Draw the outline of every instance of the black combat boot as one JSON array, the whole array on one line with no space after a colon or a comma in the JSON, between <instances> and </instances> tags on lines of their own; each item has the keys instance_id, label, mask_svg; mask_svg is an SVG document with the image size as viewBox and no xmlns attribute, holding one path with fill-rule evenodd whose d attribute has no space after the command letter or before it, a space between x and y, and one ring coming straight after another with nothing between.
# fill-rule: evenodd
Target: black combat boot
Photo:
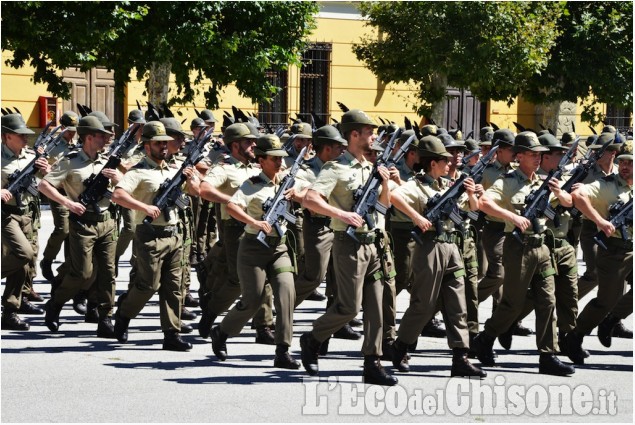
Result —
<instances>
[{"instance_id":1,"label":"black combat boot","mask_svg":"<svg viewBox=\"0 0 635 425\"><path fill-rule=\"evenodd\" d=\"M191 295L189 288L188 288L185 295L184 304L185 307L190 307L194 308L199 306L199 302Z\"/></svg>"},{"instance_id":2,"label":"black combat boot","mask_svg":"<svg viewBox=\"0 0 635 425\"><path fill-rule=\"evenodd\" d=\"M40 263L40 268L42 272L43 277L48 281L52 283L55 277L52 270L52 260L44 259L44 257Z\"/></svg>"},{"instance_id":3,"label":"black combat boot","mask_svg":"<svg viewBox=\"0 0 635 425\"><path fill-rule=\"evenodd\" d=\"M119 309L115 312L115 317L114 332L115 336L119 342L123 343L127 342L128 338L128 330L129 324L131 319L122 316Z\"/></svg>"},{"instance_id":4,"label":"black combat boot","mask_svg":"<svg viewBox=\"0 0 635 425\"><path fill-rule=\"evenodd\" d=\"M359 327L363 326L363 321L357 318L355 318L350 321L349 320L349 325L353 327Z\"/></svg>"},{"instance_id":5,"label":"black combat boot","mask_svg":"<svg viewBox=\"0 0 635 425\"><path fill-rule=\"evenodd\" d=\"M408 344L403 343L401 340L398 339L394 341L392 346L393 350L392 365L400 372L409 372L410 370L407 353L408 349Z\"/></svg>"},{"instance_id":6,"label":"black combat boot","mask_svg":"<svg viewBox=\"0 0 635 425\"><path fill-rule=\"evenodd\" d=\"M438 338L442 338L446 337L446 330L442 324L440 320L433 317L425 326L421 332L421 336L428 337Z\"/></svg>"},{"instance_id":7,"label":"black combat boot","mask_svg":"<svg viewBox=\"0 0 635 425\"><path fill-rule=\"evenodd\" d=\"M314 376L319 373L318 359L318 355L321 343L314 338L311 332L306 332L300 337L301 355L302 364L309 375Z\"/></svg>"},{"instance_id":8,"label":"black combat boot","mask_svg":"<svg viewBox=\"0 0 635 425\"><path fill-rule=\"evenodd\" d=\"M495 338L487 334L484 331L479 333L474 337L473 344L472 348L481 364L485 366L494 366L495 364L493 349L492 349L495 339Z\"/></svg>"},{"instance_id":9,"label":"black combat boot","mask_svg":"<svg viewBox=\"0 0 635 425\"><path fill-rule=\"evenodd\" d=\"M180 335L178 331L174 330L170 330L164 333L163 350L176 351L183 352L188 351L192 349L192 344L183 340Z\"/></svg>"},{"instance_id":10,"label":"black combat boot","mask_svg":"<svg viewBox=\"0 0 635 425\"><path fill-rule=\"evenodd\" d=\"M454 348L453 353L451 373L451 377L457 377L455 376L466 377L472 377L472 376L481 378L481 379L486 377L487 373L479 368L471 364L468 358L468 348Z\"/></svg>"},{"instance_id":11,"label":"black combat boot","mask_svg":"<svg viewBox=\"0 0 635 425\"><path fill-rule=\"evenodd\" d=\"M274 361L274 367L279 368L296 370L300 368L301 364L297 361L293 359L290 355L288 351L289 347L287 344L281 343L282 344L277 344Z\"/></svg>"},{"instance_id":12,"label":"black combat boot","mask_svg":"<svg viewBox=\"0 0 635 425\"><path fill-rule=\"evenodd\" d=\"M621 320L619 320L613 329L613 337L620 338L629 339L633 339L633 331L626 328Z\"/></svg>"},{"instance_id":13,"label":"black combat boot","mask_svg":"<svg viewBox=\"0 0 635 425\"><path fill-rule=\"evenodd\" d=\"M181 314L180 316L181 320L195 320L197 317L196 313L193 312L184 307L182 307Z\"/></svg>"},{"instance_id":14,"label":"black combat boot","mask_svg":"<svg viewBox=\"0 0 635 425\"><path fill-rule=\"evenodd\" d=\"M606 317L598 326L598 338L602 345L606 347L610 347L612 342L612 337L614 332L614 328L620 320L619 318L613 316L609 313Z\"/></svg>"},{"instance_id":15,"label":"black combat boot","mask_svg":"<svg viewBox=\"0 0 635 425\"><path fill-rule=\"evenodd\" d=\"M469 341L470 347L468 351L468 358L471 359L475 359L476 357L476 353L473 348L473 341L477 334L477 333L470 332L469 335Z\"/></svg>"},{"instance_id":16,"label":"black combat boot","mask_svg":"<svg viewBox=\"0 0 635 425\"><path fill-rule=\"evenodd\" d=\"M270 345L275 345L275 338L269 326L258 327L255 342L259 344Z\"/></svg>"},{"instance_id":17,"label":"black combat boot","mask_svg":"<svg viewBox=\"0 0 635 425\"><path fill-rule=\"evenodd\" d=\"M194 328L190 325L184 322L181 322L180 325L180 333L184 334L188 334L193 332Z\"/></svg>"},{"instance_id":18,"label":"black combat boot","mask_svg":"<svg viewBox=\"0 0 635 425\"><path fill-rule=\"evenodd\" d=\"M2 313L1 324L1 330L9 330L26 331L30 329L29 324L21 320L15 311L6 311L6 310Z\"/></svg>"},{"instance_id":19,"label":"black combat boot","mask_svg":"<svg viewBox=\"0 0 635 425\"><path fill-rule=\"evenodd\" d=\"M60 321L59 317L63 306L64 305L58 306L53 303L53 298L45 304L45 323L50 331L55 332L59 329Z\"/></svg>"},{"instance_id":20,"label":"black combat boot","mask_svg":"<svg viewBox=\"0 0 635 425\"><path fill-rule=\"evenodd\" d=\"M93 302L87 302L86 307L85 319L85 323L99 323L100 319L99 313L98 310L98 304Z\"/></svg>"},{"instance_id":21,"label":"black combat boot","mask_svg":"<svg viewBox=\"0 0 635 425\"><path fill-rule=\"evenodd\" d=\"M395 386L398 382L397 378L393 377L387 373L381 364L378 356L365 356L364 358L363 379L364 383L369 384L387 386Z\"/></svg>"},{"instance_id":22,"label":"black combat boot","mask_svg":"<svg viewBox=\"0 0 635 425\"><path fill-rule=\"evenodd\" d=\"M20 307L18 310L18 313L29 315L40 315L44 313L44 310L31 303L26 296L23 296L22 299Z\"/></svg>"},{"instance_id":23,"label":"black combat boot","mask_svg":"<svg viewBox=\"0 0 635 425\"><path fill-rule=\"evenodd\" d=\"M337 339L354 340L358 340L362 338L362 334L354 330L353 330L350 324L346 324L332 335L332 337Z\"/></svg>"},{"instance_id":24,"label":"black combat boot","mask_svg":"<svg viewBox=\"0 0 635 425\"><path fill-rule=\"evenodd\" d=\"M584 354L584 350L582 347L582 343L585 335L580 335L573 330L566 335L566 340L568 356L576 365L583 365L585 357Z\"/></svg>"},{"instance_id":25,"label":"black combat boot","mask_svg":"<svg viewBox=\"0 0 635 425\"><path fill-rule=\"evenodd\" d=\"M386 361L392 361L394 353L394 340L390 338L386 338L382 340L382 355L380 359Z\"/></svg>"},{"instance_id":26,"label":"black combat boot","mask_svg":"<svg viewBox=\"0 0 635 425\"><path fill-rule=\"evenodd\" d=\"M107 313L101 313L99 318L97 330L97 337L102 338L112 339L116 339L115 331L114 330L114 326L110 318Z\"/></svg>"},{"instance_id":27,"label":"black combat boot","mask_svg":"<svg viewBox=\"0 0 635 425\"><path fill-rule=\"evenodd\" d=\"M507 331L503 333L498 336L498 340L501 346L506 350L510 350L512 342L512 338L514 334L514 329L516 325L517 324L513 324Z\"/></svg>"},{"instance_id":28,"label":"black combat boot","mask_svg":"<svg viewBox=\"0 0 635 425\"><path fill-rule=\"evenodd\" d=\"M79 291L73 299L73 308L76 313L81 315L85 315L87 311L87 295L88 295L87 291Z\"/></svg>"},{"instance_id":29,"label":"black combat boot","mask_svg":"<svg viewBox=\"0 0 635 425\"><path fill-rule=\"evenodd\" d=\"M513 335L520 336L528 336L534 333L533 330L522 325L522 321L517 321L512 327L512 329Z\"/></svg>"},{"instance_id":30,"label":"black combat boot","mask_svg":"<svg viewBox=\"0 0 635 425\"><path fill-rule=\"evenodd\" d=\"M225 361L227 357L227 352L226 341L229 336L220 329L220 325L216 325L211 328L210 335L211 339L212 349L214 353L220 361Z\"/></svg>"},{"instance_id":31,"label":"black combat boot","mask_svg":"<svg viewBox=\"0 0 635 425\"><path fill-rule=\"evenodd\" d=\"M539 363L539 374L545 374L559 376L569 376L574 374L575 370L573 366L564 364L552 353L541 353Z\"/></svg>"},{"instance_id":32,"label":"black combat boot","mask_svg":"<svg viewBox=\"0 0 635 425\"><path fill-rule=\"evenodd\" d=\"M320 356L324 356L328 354L329 345L330 339L330 337L323 341L321 345L320 344L319 354Z\"/></svg>"},{"instance_id":33,"label":"black combat boot","mask_svg":"<svg viewBox=\"0 0 635 425\"><path fill-rule=\"evenodd\" d=\"M198 332L201 337L204 338L208 338L213 324L217 316L207 309L203 309L202 312L201 318L198 324Z\"/></svg>"},{"instance_id":34,"label":"black combat boot","mask_svg":"<svg viewBox=\"0 0 635 425\"><path fill-rule=\"evenodd\" d=\"M315 289L306 299L312 301L323 301L327 299L328 298Z\"/></svg>"},{"instance_id":35,"label":"black combat boot","mask_svg":"<svg viewBox=\"0 0 635 425\"><path fill-rule=\"evenodd\" d=\"M29 301L36 302L43 302L44 300L35 290L33 287L31 287L29 293L27 294L27 298Z\"/></svg>"}]
</instances>

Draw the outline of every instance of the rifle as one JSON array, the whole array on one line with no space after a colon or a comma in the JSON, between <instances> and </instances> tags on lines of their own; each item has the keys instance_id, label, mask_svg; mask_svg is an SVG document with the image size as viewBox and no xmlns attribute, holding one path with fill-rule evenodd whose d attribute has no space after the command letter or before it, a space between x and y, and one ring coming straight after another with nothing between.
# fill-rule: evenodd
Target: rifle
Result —
<instances>
[{"instance_id":1,"label":"rifle","mask_svg":"<svg viewBox=\"0 0 635 425\"><path fill-rule=\"evenodd\" d=\"M613 224L616 229L620 230L623 242L627 242L627 226L629 223L632 227L633 219L633 198L631 198L625 205L623 201L619 201L613 204L609 208L609 215L611 224ZM606 235L602 230L594 236L594 242L603 248L603 249L608 250L606 243Z\"/></svg>"},{"instance_id":2,"label":"rifle","mask_svg":"<svg viewBox=\"0 0 635 425\"><path fill-rule=\"evenodd\" d=\"M396 165L403 157L408 151L409 145L416 139L416 134L413 134L404 142L393 156L393 157L386 161L385 166L389 168Z\"/></svg>"},{"instance_id":3,"label":"rifle","mask_svg":"<svg viewBox=\"0 0 635 425\"><path fill-rule=\"evenodd\" d=\"M478 151L473 152L467 156L464 156L461 163L464 168L467 165L471 158L475 156L480 154L483 151L479 150L476 150Z\"/></svg>"},{"instance_id":4,"label":"rifle","mask_svg":"<svg viewBox=\"0 0 635 425\"><path fill-rule=\"evenodd\" d=\"M51 126L52 126L53 122L54 121L49 121L46 125L42 132L39 134L34 144L33 148L36 152L41 145L50 138L51 134L55 134L53 133L58 130L56 128L55 131L51 132L48 131ZM58 129L60 128L59 126Z\"/></svg>"},{"instance_id":5,"label":"rifle","mask_svg":"<svg viewBox=\"0 0 635 425\"><path fill-rule=\"evenodd\" d=\"M38 169L35 164L40 157L48 157L49 153L60 143L67 129L63 130L55 137L52 136L62 127L60 125L50 132L44 135L38 146L44 151L42 153L36 151L35 156L31 162L21 170L16 170L8 176L8 184L6 188L16 200L17 207L23 207L21 196L24 192L28 191L32 196L38 197L38 192L35 184L34 176Z\"/></svg>"},{"instance_id":6,"label":"rifle","mask_svg":"<svg viewBox=\"0 0 635 425\"><path fill-rule=\"evenodd\" d=\"M211 138L213 131L209 128L206 132L201 131L196 138L191 142L192 144L183 163L178 171L172 179L166 179L159 187L157 196L153 199L153 205L157 207L163 212L166 219L169 219L168 208L175 206L175 205L181 209L185 209L189 204L189 198L182 196L182 192L180 188L186 179L183 171L188 167L194 167L204 156L203 152L205 145ZM144 224L151 224L153 220L151 216L146 216L143 221Z\"/></svg>"},{"instance_id":7,"label":"rifle","mask_svg":"<svg viewBox=\"0 0 635 425\"><path fill-rule=\"evenodd\" d=\"M295 182L295 177L300 168L308 147L304 147L298 155L288 174L282 180L278 189L273 198L268 198L262 205L264 212L262 220L268 222L275 230L280 238L282 238L286 230L282 228L282 221L286 221L292 224L296 223L296 217L288 210L289 201L285 198L284 193L290 188L292 188ZM257 236L257 240L262 243L265 247L270 248L266 241L266 233L260 230Z\"/></svg>"},{"instance_id":8,"label":"rifle","mask_svg":"<svg viewBox=\"0 0 635 425\"><path fill-rule=\"evenodd\" d=\"M471 178L476 182L480 182L485 168L488 164L499 146L495 145L484 157L480 158L478 163L472 169L469 174L462 174L460 178L452 184L452 187L442 194L438 193L428 201L424 217L430 222L435 224L436 231L439 236L443 230L442 228L443 221L448 218L454 222L457 226L462 227L463 223L463 219L458 212L457 201L461 195L465 192L464 182L467 178ZM411 232L412 238L420 245L424 244L421 238L423 231L418 226L414 226ZM478 219L478 213L470 211L477 217L467 214L471 219Z\"/></svg>"},{"instance_id":9,"label":"rifle","mask_svg":"<svg viewBox=\"0 0 635 425\"><path fill-rule=\"evenodd\" d=\"M569 180L560 188L570 194L573 186L577 183L580 183L585 180L589 172L606 150L613 140L607 140L600 149L594 150L589 149L587 153L588 157L586 161L580 161L576 167L572 171ZM568 210L572 218L577 218L581 216L581 212L574 207L565 208L559 205L556 209L556 212L561 213ZM576 147L579 140L579 136L576 140Z\"/></svg>"},{"instance_id":10,"label":"rifle","mask_svg":"<svg viewBox=\"0 0 635 425\"><path fill-rule=\"evenodd\" d=\"M117 142L111 144L108 153L109 158L107 162L97 174L91 174L84 182L85 190L78 196L78 202L86 207L91 205L94 212L100 212L98 202L105 197L110 199L113 193L107 189L111 180L102 174L104 169L116 169L119 165L123 156L132 146L135 142L135 135L142 126L136 122L124 132Z\"/></svg>"},{"instance_id":11,"label":"rifle","mask_svg":"<svg viewBox=\"0 0 635 425\"><path fill-rule=\"evenodd\" d=\"M389 163L390 155L398 138L401 133L401 128L393 133L391 138L381 156L379 156L374 164L369 179L352 194L355 201L352 211L360 215L371 229L375 227L374 221L371 215L374 210L384 215L387 213L387 207L378 201L379 193L379 189L382 179L378 171L378 167ZM359 243L359 241L355 235L356 226L348 225L346 231L349 236Z\"/></svg>"},{"instance_id":12,"label":"rifle","mask_svg":"<svg viewBox=\"0 0 635 425\"><path fill-rule=\"evenodd\" d=\"M539 225L538 218L544 216L553 221L556 227L560 226L559 216L549 203L549 197L551 193L549 186L549 180L552 178L560 179L565 171L564 168L573 158L577 150L578 138L560 161L557 167L550 171L540 187L536 190L528 194L525 199L525 208L521 216L531 221L533 232L538 232ZM515 227L511 234L522 244L521 231L518 227Z\"/></svg>"}]
</instances>

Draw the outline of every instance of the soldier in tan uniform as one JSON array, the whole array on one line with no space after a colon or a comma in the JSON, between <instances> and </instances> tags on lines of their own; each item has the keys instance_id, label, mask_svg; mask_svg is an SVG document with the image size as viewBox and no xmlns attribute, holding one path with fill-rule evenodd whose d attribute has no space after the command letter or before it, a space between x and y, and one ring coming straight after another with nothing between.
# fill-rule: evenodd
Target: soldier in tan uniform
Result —
<instances>
[{"instance_id":1,"label":"soldier in tan uniform","mask_svg":"<svg viewBox=\"0 0 635 425\"><path fill-rule=\"evenodd\" d=\"M265 293L265 285L267 278L274 290L274 300L277 314L275 339L276 349L274 367L289 369L298 369L301 365L287 353L293 338L293 314L295 298L295 289L293 277L293 267L287 252L285 236L280 237L270 224L262 219L263 213L263 204L266 200L275 196L281 180L280 172L282 165L282 158L288 154L282 148L279 138L274 135L265 135L258 138L254 152L262 169L261 173L245 181L227 203L227 211L233 218L246 224L245 233L239 244L237 259L237 267L241 290L241 298L219 325L214 326L211 330L212 348L219 360L225 360L227 356L226 341L228 337L238 335L244 326L261 306ZM266 246L256 239L260 231L266 234ZM285 195L289 200L293 195L292 187Z\"/></svg>"},{"instance_id":2,"label":"soldier in tan uniform","mask_svg":"<svg viewBox=\"0 0 635 425\"><path fill-rule=\"evenodd\" d=\"M60 325L59 315L65 303L73 298L86 286L86 282L96 281L96 290L98 317L97 337L114 338L113 326L109 316L113 303L115 288L114 264L116 245L116 233L114 215L114 205L105 197L98 201L97 206L79 203L79 197L85 188L84 181L94 174L101 173L115 184L122 176L117 170L103 169L108 159L99 155L113 133L105 130L101 122L94 116L87 116L80 119L77 129L82 143L82 149L66 155L40 183L39 190L50 199L68 208L70 225L68 270L61 283L56 289L46 307L45 325L52 331L57 331ZM65 196L56 188L63 188Z\"/></svg>"},{"instance_id":3,"label":"soldier in tan uniform","mask_svg":"<svg viewBox=\"0 0 635 425\"><path fill-rule=\"evenodd\" d=\"M503 297L491 318L486 321L484 330L474 338L472 348L483 365L491 366L495 363L492 348L495 338L508 330L521 314L527 297L533 297L536 313L536 342L540 354L539 373L561 376L567 376L576 372L572 366L563 364L555 355L557 349L555 311L555 287L554 276L556 272L553 267L549 250L545 243L545 217L537 219L539 228L534 229L529 220L520 215L527 195L542 185L542 180L535 174L540 165L541 153L549 150L540 144L534 132L521 132L514 139L514 151L517 155L519 168L496 180L480 199L480 209L489 215L504 220L504 228L505 236L503 254L504 274ZM549 187L552 192L564 206L569 206L570 200L569 194L560 190L559 183L555 178L549 182ZM522 243L510 234L516 228L520 229Z\"/></svg>"},{"instance_id":4,"label":"soldier in tan uniform","mask_svg":"<svg viewBox=\"0 0 635 425\"><path fill-rule=\"evenodd\" d=\"M347 151L335 161L331 161L323 167L316 181L305 197L304 205L312 211L331 217L331 227L334 231L333 255L338 297L326 313L313 322L313 330L301 335L302 363L309 374L314 375L318 373L318 355L321 343L356 316L363 304L364 312L364 340L362 351L365 357L363 376L366 383L392 386L397 383L397 379L387 374L379 361L382 354L383 320L382 310L383 302L383 284L380 259L375 245L376 231L370 228L359 215L351 211L355 203L353 193L371 177L372 165L364 158L364 152L369 149L374 139L374 130L377 126L362 110L350 110L342 116L340 128L348 144ZM388 187L389 171L384 167L378 168L382 181L379 202L388 207L390 199ZM348 224L356 228L355 237L362 243L358 243L346 234Z\"/></svg>"},{"instance_id":5,"label":"soldier in tan uniform","mask_svg":"<svg viewBox=\"0 0 635 425\"><path fill-rule=\"evenodd\" d=\"M244 231L244 224L229 215L227 211L227 203L245 181L259 174L261 170L252 162L255 158L254 149L256 137L245 123L237 123L226 127L224 134L224 140L231 153L229 157L211 168L201 185L201 197L206 200L220 204L222 237L215 247L220 251L216 256L206 280L206 287L201 289L204 293L202 307L203 314L198 325L199 333L203 338L207 338L216 317L228 310L241 293L237 267L237 258L240 239ZM259 309L254 319L257 332L256 343L274 344L274 339L265 317L268 313L263 309ZM267 290L265 303L269 303L271 292Z\"/></svg>"},{"instance_id":6,"label":"soldier in tan uniform","mask_svg":"<svg viewBox=\"0 0 635 425\"><path fill-rule=\"evenodd\" d=\"M632 273L633 251L633 233L632 222L627 224L625 235L610 222L609 207L619 201L626 203L633 198L633 158L631 145L630 150L624 150L618 157L618 174L604 177L592 183L581 186L572 193L575 206L607 236L605 245L608 249L598 248L596 266L598 276L602 276L596 297L587 304L578 317L576 328L567 335L568 355L575 364L583 364L585 356L582 348L583 336L603 321L623 297L627 280ZM613 326L623 317L612 319Z\"/></svg>"},{"instance_id":7,"label":"soldier in tan uniform","mask_svg":"<svg viewBox=\"0 0 635 425\"><path fill-rule=\"evenodd\" d=\"M28 129L21 115L17 114L8 114L1 117L2 132L1 161L1 171L2 229L1 233L2 253L1 272L2 278L6 278L5 287L2 297L2 314L1 325L3 330L28 330L30 326L17 315L23 303L22 293L25 285L32 278L31 274L35 266L38 247L32 224L34 209L35 198L27 191L21 194L21 205L18 205L13 195L6 187L9 183L9 177L13 172L24 169L34 158L34 153L26 148L27 144L27 135L34 134L32 130ZM46 174L51 168L45 157L40 157L35 164L39 170L40 176Z\"/></svg>"},{"instance_id":8,"label":"soldier in tan uniform","mask_svg":"<svg viewBox=\"0 0 635 425\"><path fill-rule=\"evenodd\" d=\"M69 212L67 208L51 200L49 203L53 220L54 229L50 235L43 253L43 257L40 263L40 268L45 279L52 283L55 277L51 269L52 264L60 250L69 233ZM61 130L67 130L63 137L63 140L49 153L48 162L52 165L59 161L69 152L73 145L73 140L76 134L76 128L79 118L73 111L66 111L60 119Z\"/></svg>"},{"instance_id":9,"label":"soldier in tan uniform","mask_svg":"<svg viewBox=\"0 0 635 425\"><path fill-rule=\"evenodd\" d=\"M410 370L407 355L408 346L415 342L425 323L435 314L437 307L437 299L441 301L443 311L446 321L448 342L453 352L451 376L472 376L485 377L486 373L471 364L467 358L469 343L466 315L467 311L465 300L464 266L458 247L454 242L453 235L455 231L453 222L448 219L443 222L441 235L435 230L436 226L424 217L428 201L438 193L445 191L449 186L441 187L442 179L449 171L449 162L452 156L445 148L441 140L433 136L426 136L420 141L419 148L425 174L420 175L393 191L393 205L408 216L415 225L421 228L423 245L416 245L413 254L413 272L414 276L409 306L401 320L397 338L394 344L393 364L399 371L406 372ZM459 201L467 209L467 201L472 210L478 207L473 179L466 179L465 184L467 192Z\"/></svg>"},{"instance_id":10,"label":"soldier in tan uniform","mask_svg":"<svg viewBox=\"0 0 635 425\"><path fill-rule=\"evenodd\" d=\"M179 228L181 224L175 206L162 211L152 204L157 195L159 187L166 179L172 179L179 169L170 167L166 160L168 153L167 143L173 139L166 134L165 126L159 121L151 121L144 126L142 136L146 152L146 157L125 174L124 178L118 183L112 197L114 202L127 208L135 210L135 249L137 256L137 271L128 294L121 303L115 314L115 335L120 342L126 342L128 338L128 327L131 319L137 316L147 302L156 292L160 290L160 305L161 327L164 334L163 349L175 351L187 351L191 349L191 344L182 340L180 335L181 289L182 232ZM197 184L197 178L193 168L187 167L184 172L188 185ZM151 218L151 224L144 223L145 216Z\"/></svg>"}]
</instances>

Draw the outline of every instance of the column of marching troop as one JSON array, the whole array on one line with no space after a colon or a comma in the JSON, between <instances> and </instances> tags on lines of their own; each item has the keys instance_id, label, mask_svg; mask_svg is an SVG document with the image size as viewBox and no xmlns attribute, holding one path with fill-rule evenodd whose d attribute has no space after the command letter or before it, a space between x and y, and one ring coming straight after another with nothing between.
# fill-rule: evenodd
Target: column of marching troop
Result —
<instances>
[{"instance_id":1,"label":"column of marching troop","mask_svg":"<svg viewBox=\"0 0 635 425\"><path fill-rule=\"evenodd\" d=\"M187 132L173 116L151 109L130 111L127 130L115 140L113 123L101 112L63 114L59 127L42 131L32 149L26 145L30 131L18 112L2 116L2 277L6 279L2 302L2 330L29 330L17 313L41 315L52 333L64 325L59 316L67 302L89 322L97 324L96 337L129 341L129 326L151 298L158 293L164 350L187 351L193 346L181 336L194 330L195 306L201 309L197 330L202 339L210 337L213 352L221 362L231 356L231 341L249 321L256 330L256 343L275 345L274 368L305 369L309 375L319 374L319 358L328 354L330 338L362 339L364 382L392 386L398 382L380 363L386 359L397 372L409 372L419 335L446 337L452 353L450 376L486 377L486 372L469 361L477 357L481 366L495 366L494 341L509 351L514 335L530 335L521 320L535 310L539 373L562 376L574 374L574 366L561 362L556 355L566 355L578 366L590 356L581 343L596 326L600 343L609 348L613 337L633 338L621 321L632 313L632 143L610 127L584 141L568 132L559 140L547 130L539 133L484 127L478 141L433 125L398 127L390 122L379 127L363 110L347 110L335 126L295 122L290 129L265 130L253 116L225 114L220 136L213 136L217 121L210 110L200 111ZM43 276L51 282L51 294L43 309L32 303L45 301L33 288L38 252L40 194L48 198L54 225L40 262ZM292 357L294 310L306 299L326 301L325 311L299 339L301 363ZM116 299L115 282L121 257L132 241L128 289ZM493 314L479 329L478 306L492 295ZM407 290L410 302L402 317L397 316L396 296ZM193 266L199 279L198 301L190 292L190 271ZM579 312L578 301L597 287L597 295ZM587 268L580 277L577 268L578 246ZM63 246L64 260L54 273L51 266ZM326 280L326 297L316 290ZM435 316L440 312L446 329Z\"/></svg>"}]
</instances>

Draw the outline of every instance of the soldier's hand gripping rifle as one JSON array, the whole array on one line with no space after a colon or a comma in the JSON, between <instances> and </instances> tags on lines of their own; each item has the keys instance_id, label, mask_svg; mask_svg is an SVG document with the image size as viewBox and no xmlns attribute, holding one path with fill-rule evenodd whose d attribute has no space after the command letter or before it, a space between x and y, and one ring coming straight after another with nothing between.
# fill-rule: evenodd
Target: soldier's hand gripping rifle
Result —
<instances>
[{"instance_id":1,"label":"soldier's hand gripping rifle","mask_svg":"<svg viewBox=\"0 0 635 425\"><path fill-rule=\"evenodd\" d=\"M139 123L135 123L124 132L117 142L111 144L108 153L108 161L97 174L91 174L84 182L85 190L78 196L78 202L86 207L91 205L94 212L99 212L98 202L105 197L110 199L113 193L107 189L111 180L102 173L106 169L116 169L120 164L122 158L125 154L133 145L136 141L135 136L141 127Z\"/></svg>"},{"instance_id":2,"label":"soldier's hand gripping rifle","mask_svg":"<svg viewBox=\"0 0 635 425\"><path fill-rule=\"evenodd\" d=\"M627 242L627 227L629 224L632 228L633 220L633 198L631 198L625 205L623 201L619 201L610 206L609 211L610 222L616 229L620 231L623 241ZM608 250L606 243L606 235L602 230L594 236L594 242L604 249Z\"/></svg>"},{"instance_id":3,"label":"soldier's hand gripping rifle","mask_svg":"<svg viewBox=\"0 0 635 425\"><path fill-rule=\"evenodd\" d=\"M153 205L159 208L163 213L166 219L169 219L169 208L175 206L181 209L185 209L189 204L189 198L182 196L181 186L185 182L186 178L184 171L187 167L194 167L198 162L204 158L204 154L205 144L211 139L213 132L212 128L204 132L202 130L192 142L186 157L183 162L180 168L173 178L165 180L159 187L157 196L153 199ZM153 220L151 216L146 216L143 221L144 224L151 224Z\"/></svg>"},{"instance_id":4,"label":"soldier's hand gripping rifle","mask_svg":"<svg viewBox=\"0 0 635 425\"><path fill-rule=\"evenodd\" d=\"M599 149L595 150L588 149L588 159L585 161L580 161L570 174L570 178L564 184L561 189L568 193L572 193L572 188L575 184L584 182L590 171L612 142L612 140L607 140ZM581 216L581 212L574 207L564 207L559 205L555 210L559 214L568 210L572 218L577 218ZM579 138L575 140L577 142Z\"/></svg>"},{"instance_id":5,"label":"soldier's hand gripping rifle","mask_svg":"<svg viewBox=\"0 0 635 425\"><path fill-rule=\"evenodd\" d=\"M401 128L394 132L383 153L379 156L374 164L369 179L353 193L355 203L352 211L360 215L371 229L375 227L375 223L372 217L372 213L376 211L384 215L387 213L387 207L378 201L379 195L379 190L382 180L381 176L378 171L379 166L385 166L389 163L391 153L401 132ZM346 231L349 236L359 243L358 239L355 235L356 226L348 225Z\"/></svg>"},{"instance_id":6,"label":"soldier's hand gripping rifle","mask_svg":"<svg viewBox=\"0 0 635 425\"><path fill-rule=\"evenodd\" d=\"M34 159L26 166L21 170L16 170L8 176L8 184L6 188L12 195L15 199L18 207L23 207L21 196L26 191L37 197L38 193L35 183L35 175L38 170L35 162L41 157L46 158L53 149L63 140L63 135L69 130L65 129L55 136L55 134L62 126L58 126L48 133L46 133L46 128L38 138L39 142L38 150L36 150Z\"/></svg>"},{"instance_id":7,"label":"soldier's hand gripping rifle","mask_svg":"<svg viewBox=\"0 0 635 425\"><path fill-rule=\"evenodd\" d=\"M525 198L525 206L521 216L530 221L534 232L537 233L539 228L538 218L544 216L553 221L556 227L560 227L559 215L554 208L552 208L549 202L551 191L549 187L549 181L553 178L560 180L565 171L565 167L573 158L577 151L579 141L578 137L575 142L563 157L556 168L550 171L540 187L528 194ZM522 231L516 226L512 232L512 234L516 240L523 244L521 236Z\"/></svg>"},{"instance_id":8,"label":"soldier's hand gripping rifle","mask_svg":"<svg viewBox=\"0 0 635 425\"><path fill-rule=\"evenodd\" d=\"M476 182L481 180L485 168L498 148L498 146L494 146L472 169L470 174L462 174L447 191L442 194L437 194L428 201L424 215L427 220L434 224L437 234L440 235L443 231L443 221L447 219L452 220L455 225L459 227L463 227L463 219L459 213L457 203L459 198L466 190L463 184L467 178L471 178ZM421 236L423 232L420 227L416 226L411 230L411 236L420 245L424 244Z\"/></svg>"},{"instance_id":9,"label":"soldier's hand gripping rifle","mask_svg":"<svg viewBox=\"0 0 635 425\"><path fill-rule=\"evenodd\" d=\"M304 147L298 155L288 174L282 180L278 189L273 198L268 198L262 205L264 212L262 220L267 222L273 227L280 238L282 238L285 232L282 225L285 221L294 224L296 221L296 216L289 211L289 201L285 197L285 192L294 186L295 181L295 177L301 166L304 161L304 157L308 147ZM262 243L265 247L270 248L266 241L266 233L260 230L257 236L257 240Z\"/></svg>"}]
</instances>

